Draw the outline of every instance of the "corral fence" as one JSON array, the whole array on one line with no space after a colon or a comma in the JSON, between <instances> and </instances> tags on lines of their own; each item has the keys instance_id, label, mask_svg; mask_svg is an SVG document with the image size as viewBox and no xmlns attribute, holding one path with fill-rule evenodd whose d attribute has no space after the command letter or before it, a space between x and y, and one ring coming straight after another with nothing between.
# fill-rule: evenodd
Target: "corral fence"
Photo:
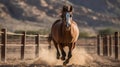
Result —
<instances>
[{"instance_id":1,"label":"corral fence","mask_svg":"<svg viewBox=\"0 0 120 67\"><path fill-rule=\"evenodd\" d=\"M8 29L2 29L0 32L0 40L1 52L0 56L1 54L1 59L2 61L6 61L7 55L7 47L10 46L19 46L20 48L20 58L21 60L25 59L25 47L28 46L34 46L35 48L35 53L34 51L35 57L39 57L39 49L41 48L39 48L41 41L40 43L40 38L43 37L42 39L44 39L45 37L45 41L46 43L46 39L49 36L37 34L35 35L31 34L30 36L30 34L28 35L26 31L23 31L23 32L19 34L17 33L18 34L14 33L10 33L6 30ZM107 56L111 57L113 55L115 59L118 59L119 57L119 53L120 49L119 44L120 46L120 39L118 38L120 38L119 34L120 36L119 32L115 32L114 35L98 35L96 39L96 37L88 38L80 38L78 43L80 47L82 47L86 48L87 51L92 51L90 50L94 51L91 53L97 53L99 55ZM14 43L11 43L15 40L18 40ZM97 49L96 47L97 45ZM12 37L13 36L15 37ZM11 39L12 38L14 39Z\"/></svg>"},{"instance_id":2,"label":"corral fence","mask_svg":"<svg viewBox=\"0 0 120 67\"><path fill-rule=\"evenodd\" d=\"M77 42L77 45L75 45L79 47L79 49L83 48L87 53L92 54L96 54L97 52L97 48L96 47L97 41L96 36L93 36L89 37L80 37Z\"/></svg>"},{"instance_id":3,"label":"corral fence","mask_svg":"<svg viewBox=\"0 0 120 67\"><path fill-rule=\"evenodd\" d=\"M102 35L98 35L97 38L97 54L100 55L106 56L113 57L116 59L119 59L120 43L120 35L119 37L120 33L119 32L115 32L114 35L108 35L106 34Z\"/></svg>"},{"instance_id":4,"label":"corral fence","mask_svg":"<svg viewBox=\"0 0 120 67\"><path fill-rule=\"evenodd\" d=\"M40 41L40 37L48 37L48 36L36 34L37 35L30 35L26 34L25 30L24 32L20 34L12 33L7 32L7 29L2 29L0 32L1 36L0 34L1 39L0 43L1 41L0 47L1 45L1 59L2 61L6 61L6 59L7 55L6 57L7 46L20 46L21 47L20 50L21 50L20 53L21 57L20 55L21 60L23 60L25 56L25 46L35 46L35 57L39 57L39 49ZM20 39L16 42L18 43L12 44L14 45L9 45L13 40L9 38L13 38L11 37L14 36L14 38L18 38ZM34 37L34 43L30 44L29 43L30 41L31 43L30 39L28 43L27 40L27 38L26 40L27 37L32 37L32 41L33 39ZM19 43L21 45L18 45ZM14 44L18 44L16 45Z\"/></svg>"}]
</instances>

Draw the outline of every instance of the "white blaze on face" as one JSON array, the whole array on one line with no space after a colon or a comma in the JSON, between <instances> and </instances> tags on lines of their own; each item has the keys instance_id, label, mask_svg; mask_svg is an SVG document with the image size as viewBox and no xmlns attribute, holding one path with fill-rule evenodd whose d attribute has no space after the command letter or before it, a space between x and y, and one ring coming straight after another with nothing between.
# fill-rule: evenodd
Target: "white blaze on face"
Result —
<instances>
[{"instance_id":1,"label":"white blaze on face","mask_svg":"<svg viewBox=\"0 0 120 67\"><path fill-rule=\"evenodd\" d=\"M71 16L70 18L70 13L68 11L66 14L66 23L68 28L71 24L71 21L69 21L73 18Z\"/></svg>"}]
</instances>

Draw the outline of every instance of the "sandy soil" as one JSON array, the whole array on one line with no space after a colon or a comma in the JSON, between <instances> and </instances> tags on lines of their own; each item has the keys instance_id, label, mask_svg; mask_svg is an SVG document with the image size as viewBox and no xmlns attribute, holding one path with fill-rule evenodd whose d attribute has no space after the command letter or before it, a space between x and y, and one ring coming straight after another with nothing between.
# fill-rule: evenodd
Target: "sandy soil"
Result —
<instances>
[{"instance_id":1,"label":"sandy soil","mask_svg":"<svg viewBox=\"0 0 120 67\"><path fill-rule=\"evenodd\" d=\"M63 63L64 62L59 59L58 61L56 58L56 51L53 46L52 49L49 50L45 47L40 48L40 57L35 59L36 58L22 60L16 59L10 59L10 58L6 61L8 62L0 62L0 67L120 67L120 60L116 60L112 57L110 57L100 56L96 55L96 49L92 49L94 48L88 50L88 48L86 49L85 47L77 46L73 51L72 55L73 53L73 55L71 59L69 64L65 66L62 65ZM65 48L65 51L68 52L68 48ZM27 56L31 56L30 54Z\"/></svg>"}]
</instances>

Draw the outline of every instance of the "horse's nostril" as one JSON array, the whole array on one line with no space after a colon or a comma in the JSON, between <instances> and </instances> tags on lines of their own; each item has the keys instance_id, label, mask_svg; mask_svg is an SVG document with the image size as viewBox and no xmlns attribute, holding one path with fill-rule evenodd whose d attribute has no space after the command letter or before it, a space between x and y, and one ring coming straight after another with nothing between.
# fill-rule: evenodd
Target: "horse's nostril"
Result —
<instances>
[{"instance_id":1,"label":"horse's nostril","mask_svg":"<svg viewBox=\"0 0 120 67\"><path fill-rule=\"evenodd\" d=\"M69 27L69 24L65 25L68 27Z\"/></svg>"},{"instance_id":2,"label":"horse's nostril","mask_svg":"<svg viewBox=\"0 0 120 67\"><path fill-rule=\"evenodd\" d=\"M70 23L68 23L67 22L66 27L70 27Z\"/></svg>"}]
</instances>

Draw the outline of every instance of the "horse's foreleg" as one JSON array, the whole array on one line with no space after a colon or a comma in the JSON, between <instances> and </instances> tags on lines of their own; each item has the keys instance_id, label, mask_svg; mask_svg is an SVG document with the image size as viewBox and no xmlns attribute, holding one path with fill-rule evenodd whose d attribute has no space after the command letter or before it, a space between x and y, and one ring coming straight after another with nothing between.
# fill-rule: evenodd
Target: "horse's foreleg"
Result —
<instances>
[{"instance_id":1,"label":"horse's foreleg","mask_svg":"<svg viewBox=\"0 0 120 67\"><path fill-rule=\"evenodd\" d=\"M59 59L60 57L60 53L58 48L58 44L54 41L54 45L57 51L57 57L55 58Z\"/></svg>"},{"instance_id":2,"label":"horse's foreleg","mask_svg":"<svg viewBox=\"0 0 120 67\"><path fill-rule=\"evenodd\" d=\"M62 54L61 60L65 60L66 54L63 48L64 48L64 44L60 43L59 46L60 49Z\"/></svg>"},{"instance_id":3,"label":"horse's foreleg","mask_svg":"<svg viewBox=\"0 0 120 67\"><path fill-rule=\"evenodd\" d=\"M69 47L68 58L63 64L63 65L67 65L65 64L69 63L69 61L72 56L72 50L74 49L75 45L75 43L70 43L68 47Z\"/></svg>"}]
</instances>

